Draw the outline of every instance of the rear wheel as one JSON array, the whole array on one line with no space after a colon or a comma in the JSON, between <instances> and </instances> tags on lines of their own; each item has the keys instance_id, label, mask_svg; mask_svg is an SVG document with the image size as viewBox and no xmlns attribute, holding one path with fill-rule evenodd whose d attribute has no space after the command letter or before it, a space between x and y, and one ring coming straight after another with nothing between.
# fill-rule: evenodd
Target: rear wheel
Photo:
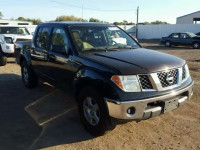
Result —
<instances>
[{"instance_id":1,"label":"rear wheel","mask_svg":"<svg viewBox=\"0 0 200 150\"><path fill-rule=\"evenodd\" d=\"M194 43L193 44L193 48L196 49L200 48L200 44L196 42Z\"/></svg>"},{"instance_id":2,"label":"rear wheel","mask_svg":"<svg viewBox=\"0 0 200 150\"><path fill-rule=\"evenodd\" d=\"M27 88L32 88L37 86L38 81L36 76L32 70L30 66L31 65L28 65L26 61L23 61L21 65L21 68L22 80L24 84Z\"/></svg>"},{"instance_id":3,"label":"rear wheel","mask_svg":"<svg viewBox=\"0 0 200 150\"><path fill-rule=\"evenodd\" d=\"M90 87L87 87L80 90L78 98L79 110L80 118L83 124L87 131L96 136L98 136L102 135L112 127L110 119L105 102L103 98L97 91Z\"/></svg>"},{"instance_id":4,"label":"rear wheel","mask_svg":"<svg viewBox=\"0 0 200 150\"><path fill-rule=\"evenodd\" d=\"M165 43L166 48L167 47L171 47L171 42L167 41Z\"/></svg>"}]
</instances>

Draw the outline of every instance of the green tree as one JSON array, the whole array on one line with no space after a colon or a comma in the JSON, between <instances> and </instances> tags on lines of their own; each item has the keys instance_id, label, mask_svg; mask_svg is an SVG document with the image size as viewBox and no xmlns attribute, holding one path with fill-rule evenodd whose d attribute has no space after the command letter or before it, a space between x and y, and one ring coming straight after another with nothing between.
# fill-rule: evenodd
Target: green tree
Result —
<instances>
[{"instance_id":1,"label":"green tree","mask_svg":"<svg viewBox=\"0 0 200 150\"><path fill-rule=\"evenodd\" d=\"M91 18L90 17L89 22L104 22L99 20L100 19Z\"/></svg>"},{"instance_id":2,"label":"green tree","mask_svg":"<svg viewBox=\"0 0 200 150\"><path fill-rule=\"evenodd\" d=\"M115 22L112 24L117 25L135 25L135 23L126 21L125 19L123 22Z\"/></svg>"},{"instance_id":3,"label":"green tree","mask_svg":"<svg viewBox=\"0 0 200 150\"><path fill-rule=\"evenodd\" d=\"M3 15L1 11L0 14L0 19L2 19Z\"/></svg>"},{"instance_id":4,"label":"green tree","mask_svg":"<svg viewBox=\"0 0 200 150\"><path fill-rule=\"evenodd\" d=\"M150 22L145 22L142 24L147 25L155 25L164 24L168 24L170 23L160 21L156 20L158 21Z\"/></svg>"},{"instance_id":5,"label":"green tree","mask_svg":"<svg viewBox=\"0 0 200 150\"><path fill-rule=\"evenodd\" d=\"M16 20L24 21L28 21L23 17L20 17Z\"/></svg>"},{"instance_id":6,"label":"green tree","mask_svg":"<svg viewBox=\"0 0 200 150\"><path fill-rule=\"evenodd\" d=\"M28 21L33 22L34 25L37 25L43 22L39 19L34 19L28 18L20 17L16 20L24 21Z\"/></svg>"},{"instance_id":7,"label":"green tree","mask_svg":"<svg viewBox=\"0 0 200 150\"><path fill-rule=\"evenodd\" d=\"M57 17L55 21L69 21L67 22L72 21L83 22L87 22L87 20L73 16L74 15L68 16L63 16L65 15Z\"/></svg>"}]
</instances>

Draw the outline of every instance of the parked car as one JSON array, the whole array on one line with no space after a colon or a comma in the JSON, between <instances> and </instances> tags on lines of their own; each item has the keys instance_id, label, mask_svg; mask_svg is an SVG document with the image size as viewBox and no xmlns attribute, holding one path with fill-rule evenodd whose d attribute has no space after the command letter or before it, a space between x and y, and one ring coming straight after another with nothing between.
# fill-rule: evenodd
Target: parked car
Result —
<instances>
[{"instance_id":1,"label":"parked car","mask_svg":"<svg viewBox=\"0 0 200 150\"><path fill-rule=\"evenodd\" d=\"M200 36L200 32L199 32L195 34L198 36Z\"/></svg>"},{"instance_id":2,"label":"parked car","mask_svg":"<svg viewBox=\"0 0 200 150\"><path fill-rule=\"evenodd\" d=\"M15 45L18 41L19 42L23 41L23 43L27 41L30 42L32 40L32 36L26 28L27 27L19 26L12 26L2 25L4 26L0 26L0 64L1 66L6 65L7 61L7 57L13 56L14 52L14 43Z\"/></svg>"},{"instance_id":3,"label":"parked car","mask_svg":"<svg viewBox=\"0 0 200 150\"><path fill-rule=\"evenodd\" d=\"M200 37L199 37L193 33L187 32L183 33L174 33L170 34L168 37L163 37L160 42L161 44L165 44L165 46L169 47L173 45L178 46L191 46L195 49L196 49L200 48Z\"/></svg>"},{"instance_id":4,"label":"parked car","mask_svg":"<svg viewBox=\"0 0 200 150\"><path fill-rule=\"evenodd\" d=\"M23 41L30 40L28 41L32 40L32 36L33 37L30 33L26 27L17 25L9 26L11 25L1 25L0 28L0 34L4 35L6 37L12 37L14 44L17 41Z\"/></svg>"},{"instance_id":5,"label":"parked car","mask_svg":"<svg viewBox=\"0 0 200 150\"><path fill-rule=\"evenodd\" d=\"M6 65L7 61L7 57L14 53L14 45L12 37L5 37L5 36L0 34L0 66L2 66Z\"/></svg>"},{"instance_id":6,"label":"parked car","mask_svg":"<svg viewBox=\"0 0 200 150\"><path fill-rule=\"evenodd\" d=\"M147 119L174 110L190 99L193 94L193 81L190 75L188 67L185 60L171 55L151 50L144 49L124 31L114 25L94 23L68 23L63 22L59 23L46 23L38 25L33 40L32 46L20 49L18 61L21 67L22 81L27 88L32 88L36 86L38 79L42 79L47 82L59 88L66 89L67 92L74 93L74 96L77 101L81 120L85 128L91 133L95 135L102 135L112 126L111 117L119 119L132 120L138 120Z\"/></svg>"}]
</instances>

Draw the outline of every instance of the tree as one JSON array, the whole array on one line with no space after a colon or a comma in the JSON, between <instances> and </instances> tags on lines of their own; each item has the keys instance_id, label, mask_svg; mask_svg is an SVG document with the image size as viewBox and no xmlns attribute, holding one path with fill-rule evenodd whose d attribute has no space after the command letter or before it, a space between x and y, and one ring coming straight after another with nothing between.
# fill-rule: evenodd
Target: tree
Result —
<instances>
[{"instance_id":1,"label":"tree","mask_svg":"<svg viewBox=\"0 0 200 150\"><path fill-rule=\"evenodd\" d=\"M0 19L2 19L3 15L1 11L0 14Z\"/></svg>"},{"instance_id":2,"label":"tree","mask_svg":"<svg viewBox=\"0 0 200 150\"><path fill-rule=\"evenodd\" d=\"M156 20L158 21L150 22L145 22L142 24L147 25L153 25L164 24L168 24L170 23L160 21Z\"/></svg>"},{"instance_id":3,"label":"tree","mask_svg":"<svg viewBox=\"0 0 200 150\"><path fill-rule=\"evenodd\" d=\"M154 25L161 24L168 24L170 23L160 21L156 20L158 21L151 22L151 24L156 24Z\"/></svg>"},{"instance_id":4,"label":"tree","mask_svg":"<svg viewBox=\"0 0 200 150\"><path fill-rule=\"evenodd\" d=\"M87 22L87 20L73 16L74 15L68 16L63 16L65 15L57 17L55 21L72 21L83 22Z\"/></svg>"},{"instance_id":5,"label":"tree","mask_svg":"<svg viewBox=\"0 0 200 150\"><path fill-rule=\"evenodd\" d=\"M89 22L104 22L99 20L100 19L91 18L90 17Z\"/></svg>"},{"instance_id":6,"label":"tree","mask_svg":"<svg viewBox=\"0 0 200 150\"><path fill-rule=\"evenodd\" d=\"M28 21L23 17L20 17L16 20L24 21Z\"/></svg>"},{"instance_id":7,"label":"tree","mask_svg":"<svg viewBox=\"0 0 200 150\"><path fill-rule=\"evenodd\" d=\"M34 25L37 25L42 23L43 22L39 19L34 19L28 18L20 17L16 20L24 21L28 21L33 22Z\"/></svg>"},{"instance_id":8,"label":"tree","mask_svg":"<svg viewBox=\"0 0 200 150\"><path fill-rule=\"evenodd\" d=\"M135 23L126 21L125 19L123 22L115 22L112 24L117 25L135 25Z\"/></svg>"}]
</instances>

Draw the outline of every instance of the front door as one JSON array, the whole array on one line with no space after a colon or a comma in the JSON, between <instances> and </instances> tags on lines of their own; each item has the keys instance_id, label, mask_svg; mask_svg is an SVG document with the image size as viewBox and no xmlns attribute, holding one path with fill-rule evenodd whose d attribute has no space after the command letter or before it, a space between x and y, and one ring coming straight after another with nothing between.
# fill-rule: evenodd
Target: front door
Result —
<instances>
[{"instance_id":1,"label":"front door","mask_svg":"<svg viewBox=\"0 0 200 150\"><path fill-rule=\"evenodd\" d=\"M69 53L70 46L67 34L64 28L54 28L51 34L51 40L50 48L48 52L48 63L46 64L46 68L48 76L51 76L55 81L56 85L63 88L67 88L67 89L71 87L71 82L73 79L73 74L71 68L71 57L72 57Z\"/></svg>"}]
</instances>

